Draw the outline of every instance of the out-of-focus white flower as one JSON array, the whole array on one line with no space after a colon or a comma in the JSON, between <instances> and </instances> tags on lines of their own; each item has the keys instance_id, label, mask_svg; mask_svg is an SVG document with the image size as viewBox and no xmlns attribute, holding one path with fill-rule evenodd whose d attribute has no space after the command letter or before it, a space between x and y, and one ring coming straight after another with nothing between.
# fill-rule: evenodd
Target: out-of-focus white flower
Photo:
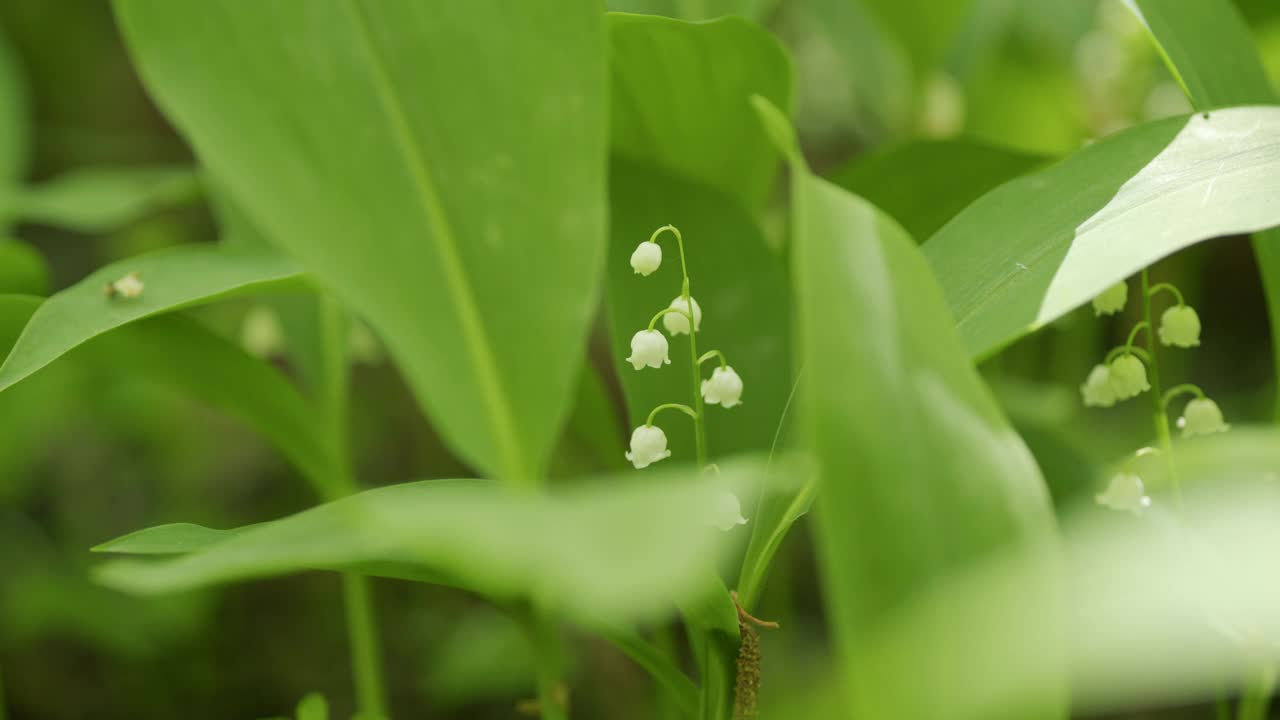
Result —
<instances>
[{"instance_id":1,"label":"out-of-focus white flower","mask_svg":"<svg viewBox=\"0 0 1280 720\"><path fill-rule=\"evenodd\" d=\"M741 505L738 497L731 491L726 489L718 493L714 499L711 511L711 524L718 529L726 532L739 525L747 524L748 520L741 515Z\"/></svg>"},{"instance_id":2,"label":"out-of-focus white flower","mask_svg":"<svg viewBox=\"0 0 1280 720\"><path fill-rule=\"evenodd\" d=\"M647 425L641 425L634 430L630 442L630 451L625 453L625 458L632 463L636 469L642 469L671 455L667 447L667 438L663 430L657 426Z\"/></svg>"},{"instance_id":3,"label":"out-of-focus white flower","mask_svg":"<svg viewBox=\"0 0 1280 720\"><path fill-rule=\"evenodd\" d=\"M1114 476L1104 492L1096 495L1095 499L1098 504L1114 510L1131 512L1136 515L1141 513L1151 505L1151 498L1146 495L1143 481L1136 475L1128 473L1121 473Z\"/></svg>"},{"instance_id":4,"label":"out-of-focus white flower","mask_svg":"<svg viewBox=\"0 0 1280 720\"><path fill-rule=\"evenodd\" d=\"M689 310L682 296L677 296L668 307L682 311L678 313L666 313L662 318L665 327L670 335L689 334L690 330L687 314ZM692 311L694 322L694 331L700 331L702 312L697 300L691 297Z\"/></svg>"},{"instance_id":5,"label":"out-of-focus white flower","mask_svg":"<svg viewBox=\"0 0 1280 720\"><path fill-rule=\"evenodd\" d=\"M626 359L638 370L647 367L659 368L664 364L670 364L669 353L669 345L667 339L658 330L643 330L636 333L631 340L631 356Z\"/></svg>"},{"instance_id":6,"label":"out-of-focus white flower","mask_svg":"<svg viewBox=\"0 0 1280 720\"><path fill-rule=\"evenodd\" d=\"M1177 422L1184 438L1200 435L1204 435L1227 431L1230 427L1224 420L1223 414L1217 403L1210 399L1201 397L1191 400L1186 406L1183 414Z\"/></svg>"},{"instance_id":7,"label":"out-of-focus white flower","mask_svg":"<svg viewBox=\"0 0 1280 720\"><path fill-rule=\"evenodd\" d=\"M1137 356L1130 354L1124 354L1112 361L1110 368L1110 381L1117 400L1125 400L1138 395L1150 389L1147 378L1145 365Z\"/></svg>"},{"instance_id":8,"label":"out-of-focus white flower","mask_svg":"<svg viewBox=\"0 0 1280 720\"><path fill-rule=\"evenodd\" d=\"M704 400L710 404L718 404L726 408L731 408L741 403L741 397L743 390L743 382L740 377L732 367L716 367L710 379L704 379L701 384L701 393Z\"/></svg>"},{"instance_id":9,"label":"out-of-focus white flower","mask_svg":"<svg viewBox=\"0 0 1280 720\"><path fill-rule=\"evenodd\" d=\"M1197 347L1200 343L1201 323L1197 313L1191 306L1179 305L1168 308L1162 315L1158 333L1161 341L1164 345L1185 348Z\"/></svg>"},{"instance_id":10,"label":"out-of-focus white flower","mask_svg":"<svg viewBox=\"0 0 1280 720\"><path fill-rule=\"evenodd\" d=\"M144 284L141 280L138 272L131 272L110 284L109 289L109 294L116 295L126 299L133 299L139 297L143 292L145 288Z\"/></svg>"},{"instance_id":11,"label":"out-of-focus white flower","mask_svg":"<svg viewBox=\"0 0 1280 720\"><path fill-rule=\"evenodd\" d=\"M637 275L648 276L660 267L662 259L662 251L659 243L649 241L641 242L630 258L630 263Z\"/></svg>"},{"instance_id":12,"label":"out-of-focus white flower","mask_svg":"<svg viewBox=\"0 0 1280 720\"><path fill-rule=\"evenodd\" d=\"M264 358L279 354L284 348L284 333L277 315L271 307L264 305L256 305L246 313L241 326L241 344L247 352L257 357Z\"/></svg>"},{"instance_id":13,"label":"out-of-focus white flower","mask_svg":"<svg viewBox=\"0 0 1280 720\"><path fill-rule=\"evenodd\" d=\"M1112 407L1116 401L1116 393L1111 383L1110 370L1107 365L1099 364L1092 369L1085 382L1080 388L1085 406L1095 407Z\"/></svg>"},{"instance_id":14,"label":"out-of-focus white flower","mask_svg":"<svg viewBox=\"0 0 1280 720\"><path fill-rule=\"evenodd\" d=\"M1128 288L1126 282L1122 280L1108 288L1092 300L1092 305L1096 316L1115 314L1123 310L1127 302L1127 294Z\"/></svg>"}]
</instances>

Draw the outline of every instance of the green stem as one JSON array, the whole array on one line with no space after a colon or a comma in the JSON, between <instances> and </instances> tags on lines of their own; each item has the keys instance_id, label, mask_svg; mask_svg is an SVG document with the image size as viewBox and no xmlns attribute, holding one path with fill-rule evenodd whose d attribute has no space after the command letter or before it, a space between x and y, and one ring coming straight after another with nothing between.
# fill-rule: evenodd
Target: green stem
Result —
<instances>
[{"instance_id":1,"label":"green stem","mask_svg":"<svg viewBox=\"0 0 1280 720\"><path fill-rule=\"evenodd\" d=\"M1260 670L1258 677L1245 690L1237 708L1237 720L1266 720L1271 697L1275 690L1277 677L1275 667L1268 665Z\"/></svg>"},{"instance_id":2,"label":"green stem","mask_svg":"<svg viewBox=\"0 0 1280 720\"><path fill-rule=\"evenodd\" d=\"M538 706L542 720L568 720L568 712L563 703L561 680L561 644L558 624L549 614L534 609L530 623L530 629L537 663L536 674Z\"/></svg>"},{"instance_id":3,"label":"green stem","mask_svg":"<svg viewBox=\"0 0 1280 720\"><path fill-rule=\"evenodd\" d=\"M1171 434L1167 415L1164 404L1156 347L1157 343L1152 328L1151 291L1149 281L1149 271L1145 268L1141 274L1141 279L1144 320L1138 325L1146 327L1150 357L1148 365L1151 389L1150 393L1153 404L1153 421L1159 445L1166 459L1168 473L1174 493L1176 507L1181 511L1182 499L1180 486L1173 459ZM1131 332L1130 341L1135 336Z\"/></svg>"},{"instance_id":4,"label":"green stem","mask_svg":"<svg viewBox=\"0 0 1280 720\"><path fill-rule=\"evenodd\" d=\"M713 358L719 358L719 363L721 368L727 368L727 359L721 351L717 350L710 350L699 357L697 363L699 367L707 361Z\"/></svg>"},{"instance_id":5,"label":"green stem","mask_svg":"<svg viewBox=\"0 0 1280 720\"><path fill-rule=\"evenodd\" d=\"M1125 351L1131 351L1135 340L1138 333L1144 329L1149 329L1152 323L1148 320L1143 320L1133 327L1127 339L1125 346ZM1154 344L1153 342L1149 344L1154 349ZM1150 339L1150 332L1148 332L1148 336Z\"/></svg>"},{"instance_id":6,"label":"green stem","mask_svg":"<svg viewBox=\"0 0 1280 720\"><path fill-rule=\"evenodd\" d=\"M1153 297L1161 291L1165 291L1174 295L1177 305L1181 306L1185 305L1184 297L1178 288L1169 283L1161 283L1151 287L1148 292L1148 297Z\"/></svg>"},{"instance_id":7,"label":"green stem","mask_svg":"<svg viewBox=\"0 0 1280 720\"><path fill-rule=\"evenodd\" d=\"M1148 365L1152 362L1152 355L1142 348L1133 346L1119 346L1114 348L1108 353L1104 359L1104 364L1108 364L1113 361L1116 357L1126 354L1132 354L1140 358Z\"/></svg>"},{"instance_id":8,"label":"green stem","mask_svg":"<svg viewBox=\"0 0 1280 720\"><path fill-rule=\"evenodd\" d=\"M320 413L328 446L332 453L333 481L328 484L335 499L353 493L356 489L350 454L348 428L349 404L349 370L347 341L348 325L346 312L336 298L326 292L320 294L321 336L321 386L319 394ZM362 575L345 573L342 580L351 654L353 680L360 713L363 717L381 719L388 717L385 685L382 675L380 646L369 581Z\"/></svg>"},{"instance_id":9,"label":"green stem","mask_svg":"<svg viewBox=\"0 0 1280 720\"><path fill-rule=\"evenodd\" d=\"M678 410L691 417L696 419L696 414L694 410L685 405L676 403L667 403L658 406L651 411L646 421L646 426L652 426L654 419L659 412L664 410L673 409Z\"/></svg>"},{"instance_id":10,"label":"green stem","mask_svg":"<svg viewBox=\"0 0 1280 720\"><path fill-rule=\"evenodd\" d=\"M656 324L659 319L665 315L674 313L682 315L688 319L691 328L693 327L694 319L691 309L689 310L678 308L670 307L662 310L654 315L648 325L647 329L651 331L655 329ZM690 307L687 303L686 298L686 307Z\"/></svg>"},{"instance_id":11,"label":"green stem","mask_svg":"<svg viewBox=\"0 0 1280 720\"><path fill-rule=\"evenodd\" d=\"M1171 388L1163 394L1162 404L1166 411L1171 401L1178 396L1184 394L1192 394L1199 398L1204 398L1204 394L1201 388L1194 384L1188 383L1184 383Z\"/></svg>"}]
</instances>

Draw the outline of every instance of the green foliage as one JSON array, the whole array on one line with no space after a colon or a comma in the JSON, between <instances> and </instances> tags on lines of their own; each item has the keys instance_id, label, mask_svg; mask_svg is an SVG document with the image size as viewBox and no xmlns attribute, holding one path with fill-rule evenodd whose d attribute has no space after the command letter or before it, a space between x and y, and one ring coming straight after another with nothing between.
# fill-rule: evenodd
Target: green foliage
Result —
<instances>
[{"instance_id":1,"label":"green foliage","mask_svg":"<svg viewBox=\"0 0 1280 720\"><path fill-rule=\"evenodd\" d=\"M275 243L296 257L376 328L440 430L462 456L487 474L526 486L540 478L563 420L593 305L604 236L605 69L603 19L592 2L550 5L499 2L369 4L333 1L297 8L221 1L201 4L196 10L153 0L122 0L114 7L148 87L195 148L207 170ZM512 288L536 288L516 308L511 304ZM295 36L304 48L278 42L283 36ZM450 72L421 73L421 68L446 67Z\"/></svg>"},{"instance_id":2,"label":"green foliage","mask_svg":"<svg viewBox=\"0 0 1280 720\"><path fill-rule=\"evenodd\" d=\"M53 226L88 233L103 233L118 229L155 210L190 201L201 194L202 189L197 175L190 168L170 167L98 167L79 169L41 184L13 189L6 194L0 191L0 212L19 221Z\"/></svg>"},{"instance_id":3,"label":"green foliage","mask_svg":"<svg viewBox=\"0 0 1280 720\"><path fill-rule=\"evenodd\" d=\"M26 172L30 126L28 89L20 67L16 53L5 33L0 32L0 197L6 191L8 186L19 181ZM5 230L10 219L0 203L0 231Z\"/></svg>"},{"instance_id":4,"label":"green foliage","mask_svg":"<svg viewBox=\"0 0 1280 720\"><path fill-rule=\"evenodd\" d=\"M47 291L49 282L48 269L44 260L36 250L29 245L21 242L0 240L0 293L10 293L34 295L44 295Z\"/></svg>"}]
</instances>

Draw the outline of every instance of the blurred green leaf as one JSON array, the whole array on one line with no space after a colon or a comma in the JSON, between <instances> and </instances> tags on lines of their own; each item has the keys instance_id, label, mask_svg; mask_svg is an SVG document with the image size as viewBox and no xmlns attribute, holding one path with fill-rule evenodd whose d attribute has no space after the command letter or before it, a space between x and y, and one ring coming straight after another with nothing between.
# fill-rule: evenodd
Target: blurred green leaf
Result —
<instances>
[{"instance_id":1,"label":"blurred green leaf","mask_svg":"<svg viewBox=\"0 0 1280 720\"><path fill-rule=\"evenodd\" d=\"M434 704L454 708L499 697L526 697L534 691L536 662L526 633L514 619L484 605L478 605L452 621L434 642L426 664L425 689Z\"/></svg>"},{"instance_id":2,"label":"blurred green leaf","mask_svg":"<svg viewBox=\"0 0 1280 720\"><path fill-rule=\"evenodd\" d=\"M1177 117L1136 127L1099 141L1045 171L1011 181L980 198L925 243L923 249L937 276L970 355L983 358L1089 300L1103 289L1183 247L1212 237L1263 230L1280 224L1280 206L1273 201L1280 188L1280 108L1255 107L1217 111L1208 116Z\"/></svg>"},{"instance_id":3,"label":"blurred green leaf","mask_svg":"<svg viewBox=\"0 0 1280 720\"><path fill-rule=\"evenodd\" d=\"M737 15L759 20L770 8L782 0L608 0L607 4L608 10L653 15L658 15L692 21L707 20L728 15Z\"/></svg>"},{"instance_id":4,"label":"blurred green leaf","mask_svg":"<svg viewBox=\"0 0 1280 720\"><path fill-rule=\"evenodd\" d=\"M933 656L937 664L926 674L902 658L878 658L866 652L863 639L951 572L991 552L1011 546L1027 549L1052 568L1054 520L1040 471L969 362L929 267L906 232L867 202L809 173L801 162L794 161L792 194L795 285L799 295L798 329L805 366L804 405L820 475L816 533L825 587L852 715L860 717L979 717L954 714L932 687L940 681L968 673L965 648L954 634L939 632L915 652ZM1020 698L983 718L1054 718L1066 715L1061 688ZM1036 604L1049 598L1048 583L1027 583L1027 602ZM964 627L971 619L959 613L950 621Z\"/></svg>"},{"instance_id":5,"label":"blurred green leaf","mask_svg":"<svg viewBox=\"0 0 1280 720\"><path fill-rule=\"evenodd\" d=\"M39 308L0 369L0 391L20 381L79 345L97 336L136 320L215 300L293 286L301 282L301 273L292 261L273 254L229 252L208 244L173 248L116 262L99 269L80 282L54 295ZM108 297L104 287L134 271L145 285L142 294L136 298Z\"/></svg>"},{"instance_id":6,"label":"blurred green leaf","mask_svg":"<svg viewBox=\"0 0 1280 720\"><path fill-rule=\"evenodd\" d=\"M774 37L749 21L732 17L705 23L688 23L656 17L615 14L609 16L611 83L610 145L615 154L686 181L720 191L750 208L757 207L771 190L778 163L751 111L748 98L755 93L784 108L790 105L790 62L784 50ZM654 229L668 221L654 222Z\"/></svg>"},{"instance_id":7,"label":"blurred green leaf","mask_svg":"<svg viewBox=\"0 0 1280 720\"><path fill-rule=\"evenodd\" d=\"M328 703L324 696L318 693L311 693L304 697L299 703L296 710L296 720L328 720L329 716L329 708Z\"/></svg>"},{"instance_id":8,"label":"blurred green leaf","mask_svg":"<svg viewBox=\"0 0 1280 720\"><path fill-rule=\"evenodd\" d=\"M291 6L220 0L183 8L162 0L118 0L117 16L146 84L216 180L279 247L294 255L376 328L439 429L464 459L490 475L526 485L542 475L566 413L596 295L604 232L605 117L605 35L599 6L588 0L546 4L480 0L464 3L362 3L334 0Z\"/></svg>"},{"instance_id":9,"label":"blurred green leaf","mask_svg":"<svg viewBox=\"0 0 1280 720\"><path fill-rule=\"evenodd\" d=\"M430 579L498 598L529 597L584 621L611 623L665 616L672 602L697 595L709 569L727 547L727 535L710 526L711 503L725 485L745 489L758 482L759 463L752 461L724 465L722 479L699 477L689 470L654 471L637 483L631 473L552 497L507 491L497 484L470 480L430 481L385 487L357 494L275 522L266 523L180 558L156 562L117 561L101 566L98 578L109 586L137 593L171 592L217 583L322 569ZM154 551L158 545L141 532L130 542L144 542Z\"/></svg>"},{"instance_id":10,"label":"blurred green leaf","mask_svg":"<svg viewBox=\"0 0 1280 720\"><path fill-rule=\"evenodd\" d=\"M158 210L193 200L203 192L200 179L192 169L177 167L96 167L75 170L40 184L13 188L7 201L0 190L0 205L16 221L45 225L88 233L103 233L113 231Z\"/></svg>"},{"instance_id":11,"label":"blurred green leaf","mask_svg":"<svg viewBox=\"0 0 1280 720\"><path fill-rule=\"evenodd\" d=\"M21 180L25 173L30 150L30 125L28 91L17 54L5 32L0 29L0 196ZM6 228L10 220L4 206L0 202L0 233Z\"/></svg>"},{"instance_id":12,"label":"blurred green leaf","mask_svg":"<svg viewBox=\"0 0 1280 720\"><path fill-rule=\"evenodd\" d=\"M218 530L187 523L175 523L155 527L129 534L92 548L93 552L115 553L139 555L157 555L184 554L201 550L228 538L233 537L253 527L249 526L231 530Z\"/></svg>"},{"instance_id":13,"label":"blurred green leaf","mask_svg":"<svg viewBox=\"0 0 1280 720\"><path fill-rule=\"evenodd\" d=\"M914 238L926 240L968 205L999 185L1049 162L1050 158L972 140L920 141L891 146L856 159L831 175L832 182L870 201L902 225Z\"/></svg>"},{"instance_id":14,"label":"blurred green leaf","mask_svg":"<svg viewBox=\"0 0 1280 720\"><path fill-rule=\"evenodd\" d=\"M953 44L957 33L974 4L973 0L856 0L864 3L893 34L908 51L917 76L921 76L939 63Z\"/></svg>"},{"instance_id":15,"label":"blurred green leaf","mask_svg":"<svg viewBox=\"0 0 1280 720\"><path fill-rule=\"evenodd\" d=\"M43 295L48 291L49 279L49 271L43 258L35 248L25 243L0 239L0 293L10 293L34 295Z\"/></svg>"}]
</instances>

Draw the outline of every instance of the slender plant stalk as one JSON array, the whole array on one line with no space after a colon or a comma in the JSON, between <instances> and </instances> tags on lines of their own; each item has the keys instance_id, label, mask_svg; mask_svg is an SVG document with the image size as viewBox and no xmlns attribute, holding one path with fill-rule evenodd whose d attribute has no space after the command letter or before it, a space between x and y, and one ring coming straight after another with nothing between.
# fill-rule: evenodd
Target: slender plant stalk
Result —
<instances>
[{"instance_id":1,"label":"slender plant stalk","mask_svg":"<svg viewBox=\"0 0 1280 720\"><path fill-rule=\"evenodd\" d=\"M536 675L538 706L542 720L568 720L569 714L565 705L567 700L561 681L562 650L558 623L550 614L538 609L534 609L529 624L537 665Z\"/></svg>"},{"instance_id":2,"label":"slender plant stalk","mask_svg":"<svg viewBox=\"0 0 1280 720\"><path fill-rule=\"evenodd\" d=\"M1275 690L1277 678L1276 668L1270 664L1260 670L1257 678L1246 689L1239 703L1237 711L1237 720L1263 720L1267 718L1270 699Z\"/></svg>"},{"instance_id":3,"label":"slender plant stalk","mask_svg":"<svg viewBox=\"0 0 1280 720\"><path fill-rule=\"evenodd\" d=\"M1182 503L1182 495L1172 453L1172 439L1162 389L1157 350L1157 341L1153 322L1151 296L1152 292L1147 268L1142 270L1141 277L1141 285L1143 308L1143 321L1148 341L1148 351L1150 356L1148 361L1150 392L1153 404L1153 421L1160 449L1165 458L1171 485L1174 492L1176 507L1181 511Z\"/></svg>"},{"instance_id":4,"label":"slender plant stalk","mask_svg":"<svg viewBox=\"0 0 1280 720\"><path fill-rule=\"evenodd\" d=\"M349 390L350 385L347 342L348 324L344 307L330 294L324 291L320 295L322 384L319 394L321 413L334 468L334 481L329 486L337 497L353 493L357 488L352 471L348 434ZM380 643L372 599L372 590L366 577L352 573L344 573L342 580L355 692L361 717L381 719L388 718L385 684L382 674Z\"/></svg>"}]
</instances>

